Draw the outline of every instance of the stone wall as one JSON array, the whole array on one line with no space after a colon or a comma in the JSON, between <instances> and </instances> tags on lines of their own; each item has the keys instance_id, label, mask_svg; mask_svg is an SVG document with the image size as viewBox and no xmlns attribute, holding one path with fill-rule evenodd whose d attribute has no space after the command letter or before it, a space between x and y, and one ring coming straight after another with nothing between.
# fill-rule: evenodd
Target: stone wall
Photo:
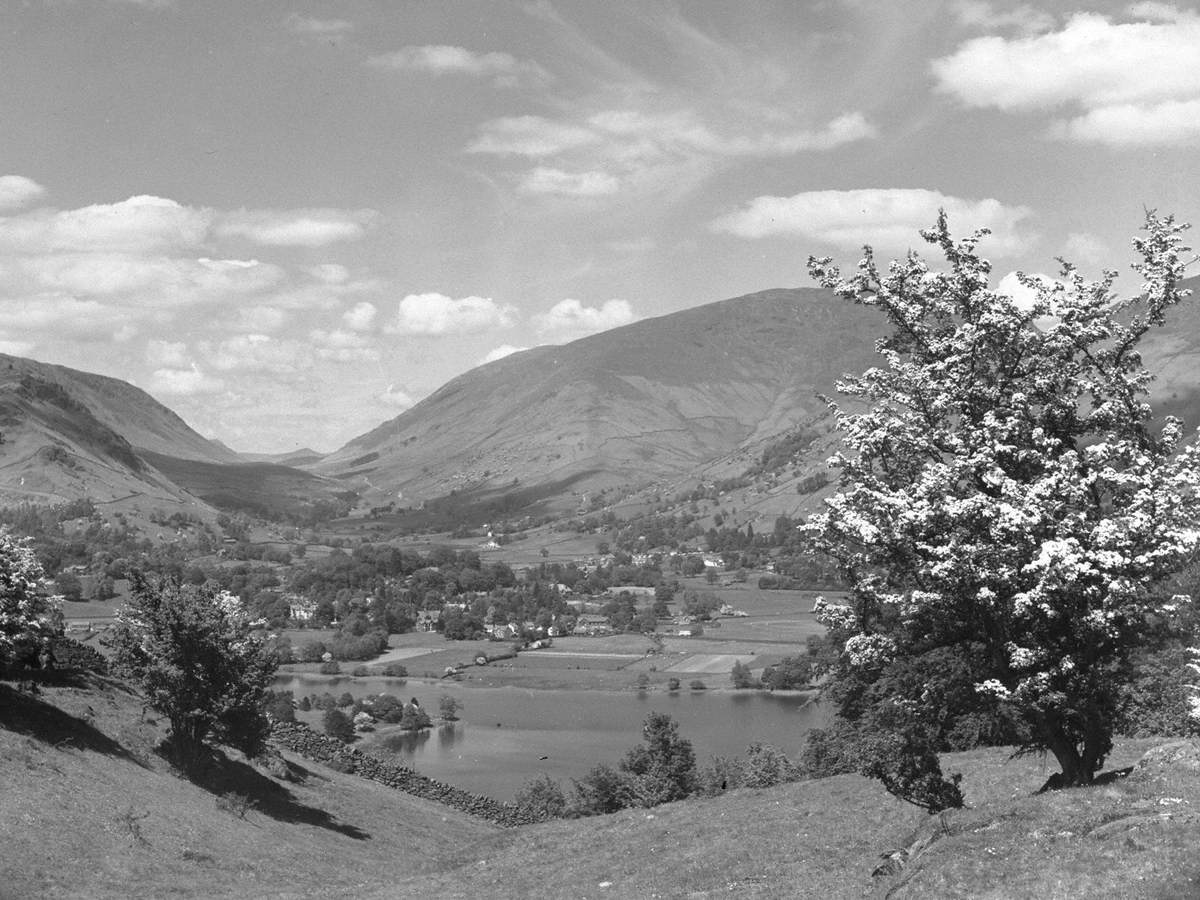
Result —
<instances>
[{"instance_id":1,"label":"stone wall","mask_svg":"<svg viewBox=\"0 0 1200 900\"><path fill-rule=\"evenodd\" d=\"M427 800L431 800L506 827L533 824L534 817L521 814L514 805L501 803L492 798L463 790L426 777L409 768L382 760L351 745L347 745L327 735L316 732L303 723L277 722L273 724L272 741L278 746L312 761L325 764Z\"/></svg>"}]
</instances>

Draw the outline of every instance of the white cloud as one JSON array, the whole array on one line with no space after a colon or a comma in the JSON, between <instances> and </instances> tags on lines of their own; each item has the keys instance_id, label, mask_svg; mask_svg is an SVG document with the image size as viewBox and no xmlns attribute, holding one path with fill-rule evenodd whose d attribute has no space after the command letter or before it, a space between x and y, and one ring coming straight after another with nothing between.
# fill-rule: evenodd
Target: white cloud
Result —
<instances>
[{"instance_id":1,"label":"white cloud","mask_svg":"<svg viewBox=\"0 0 1200 900\"><path fill-rule=\"evenodd\" d=\"M0 210L14 209L22 207L44 195L45 189L38 183L24 176L14 175L0 176Z\"/></svg>"},{"instance_id":2,"label":"white cloud","mask_svg":"<svg viewBox=\"0 0 1200 900\"><path fill-rule=\"evenodd\" d=\"M285 27L292 33L307 37L320 38L336 37L353 31L355 27L353 22L343 19L325 19L291 14L284 22Z\"/></svg>"},{"instance_id":3,"label":"white cloud","mask_svg":"<svg viewBox=\"0 0 1200 900\"><path fill-rule=\"evenodd\" d=\"M370 210L302 209L289 211L245 210L223 214L216 228L217 234L224 237L241 237L266 246L320 247L339 241L358 239L364 235L368 224L376 214Z\"/></svg>"},{"instance_id":4,"label":"white cloud","mask_svg":"<svg viewBox=\"0 0 1200 900\"><path fill-rule=\"evenodd\" d=\"M553 343L563 343L591 334L628 324L639 320L628 301L615 299L609 300L598 307L589 307L574 299L565 299L558 302L548 312L532 317L538 335Z\"/></svg>"},{"instance_id":5,"label":"white cloud","mask_svg":"<svg viewBox=\"0 0 1200 900\"><path fill-rule=\"evenodd\" d=\"M1048 134L1061 139L1122 145L1195 143L1200 137L1200 128L1194 125L1200 106L1200 17L1160 3L1137 3L1128 11L1136 21L1119 23L1094 13L1075 13L1060 30L1036 36L1008 39L992 36L969 40L950 55L931 63L940 90L970 107L995 108L1009 112L1060 110L1067 112L1052 123Z\"/></svg>"},{"instance_id":6,"label":"white cloud","mask_svg":"<svg viewBox=\"0 0 1200 900\"><path fill-rule=\"evenodd\" d=\"M341 362L372 361L379 359L379 352L363 335L339 329L329 331L316 329L310 332L310 339L314 345L317 356L323 359Z\"/></svg>"},{"instance_id":7,"label":"white cloud","mask_svg":"<svg viewBox=\"0 0 1200 900\"><path fill-rule=\"evenodd\" d=\"M128 315L125 311L91 300L82 300L65 294L48 292L34 295L12 298L0 298L0 330L10 334L41 334L48 338L69 339L84 342L101 342L111 340L127 322Z\"/></svg>"},{"instance_id":8,"label":"white cloud","mask_svg":"<svg viewBox=\"0 0 1200 900\"><path fill-rule=\"evenodd\" d=\"M217 393L224 389L223 382L200 371L196 366L189 369L175 369L165 368L156 370L152 373L149 384L149 392L174 396L191 396Z\"/></svg>"},{"instance_id":9,"label":"white cloud","mask_svg":"<svg viewBox=\"0 0 1200 900\"><path fill-rule=\"evenodd\" d=\"M490 329L509 327L514 323L515 307L496 303L493 299L472 296L456 300L437 292L407 296L400 301L395 319L384 329L389 333L404 335L426 335L433 336L482 332Z\"/></svg>"},{"instance_id":10,"label":"white cloud","mask_svg":"<svg viewBox=\"0 0 1200 900\"><path fill-rule=\"evenodd\" d=\"M592 172L570 173L557 169L539 166L527 174L520 184L522 190L533 193L580 197L594 197L615 193L619 188L619 181L610 174L603 172Z\"/></svg>"},{"instance_id":11,"label":"white cloud","mask_svg":"<svg viewBox=\"0 0 1200 900\"><path fill-rule=\"evenodd\" d=\"M518 179L518 187L525 192L565 196L602 196L640 185L677 182L681 173L709 170L721 162L735 159L783 156L805 151L824 150L876 136L875 129L860 112L840 116L818 128L781 128L776 121L754 132L751 126L727 133L717 132L694 110L654 112L631 108L608 108L585 115L550 119L539 116L504 117L484 122L476 139L467 146L468 152L522 158L540 163Z\"/></svg>"},{"instance_id":12,"label":"white cloud","mask_svg":"<svg viewBox=\"0 0 1200 900\"><path fill-rule=\"evenodd\" d=\"M285 275L279 267L254 261L175 258L159 255L101 252L97 253L61 253L16 257L0 271L0 288L13 292L46 290L67 292L75 295L118 298L127 305L159 307L179 305L262 291L279 283Z\"/></svg>"},{"instance_id":13,"label":"white cloud","mask_svg":"<svg viewBox=\"0 0 1200 900\"><path fill-rule=\"evenodd\" d=\"M1027 4L1023 4L1005 9L998 8L996 4L985 0L956 0L952 5L952 11L959 23L968 28L990 31L1012 29L1027 34L1032 34L1047 31L1055 25L1054 17Z\"/></svg>"},{"instance_id":14,"label":"white cloud","mask_svg":"<svg viewBox=\"0 0 1200 900\"><path fill-rule=\"evenodd\" d=\"M599 141L599 136L590 128L568 122L551 120L540 116L527 115L515 117L503 117L485 122L480 128L481 133L467 148L467 152L503 155L515 155L538 158L556 155L568 150Z\"/></svg>"},{"instance_id":15,"label":"white cloud","mask_svg":"<svg viewBox=\"0 0 1200 900\"><path fill-rule=\"evenodd\" d=\"M506 357L516 353L522 352L529 348L507 344L503 344L493 349L480 359L477 365L483 365Z\"/></svg>"},{"instance_id":16,"label":"white cloud","mask_svg":"<svg viewBox=\"0 0 1200 900\"><path fill-rule=\"evenodd\" d=\"M66 211L36 211L18 217L0 218L0 248L19 252L92 251L150 252L199 245L207 234L213 215L211 210L190 208L168 199L142 195L112 204L99 204Z\"/></svg>"},{"instance_id":17,"label":"white cloud","mask_svg":"<svg viewBox=\"0 0 1200 900\"><path fill-rule=\"evenodd\" d=\"M377 310L373 303L361 301L344 313L342 319L347 328L359 332L368 331L372 326L376 318Z\"/></svg>"},{"instance_id":18,"label":"white cloud","mask_svg":"<svg viewBox=\"0 0 1200 900\"><path fill-rule=\"evenodd\" d=\"M388 386L386 390L377 396L378 400L385 405L402 409L406 409L414 406L416 402L414 398L402 388L393 384Z\"/></svg>"},{"instance_id":19,"label":"white cloud","mask_svg":"<svg viewBox=\"0 0 1200 900\"><path fill-rule=\"evenodd\" d=\"M248 372L288 375L311 368L311 354L300 342L280 339L264 334L246 334L232 337L216 342L207 341L197 344L197 354L211 367L222 372Z\"/></svg>"},{"instance_id":20,"label":"white cloud","mask_svg":"<svg viewBox=\"0 0 1200 900\"><path fill-rule=\"evenodd\" d=\"M475 52L459 46L439 45L405 46L394 52L372 56L367 61L367 65L379 69L420 72L439 76L449 74L488 78L498 87L513 87L524 81L542 81L548 79L548 74L536 63L520 60L505 52Z\"/></svg>"},{"instance_id":21,"label":"white cloud","mask_svg":"<svg viewBox=\"0 0 1200 900\"><path fill-rule=\"evenodd\" d=\"M986 226L993 232L985 245L990 251L1001 254L1021 252L1033 238L1022 232L1022 222L1033 213L1026 206L1007 206L995 199L967 200L923 189L864 189L860 190L803 192L790 197L759 196L745 208L714 220L712 230L751 239L777 235L793 235L852 250L867 245L892 253L924 245L917 231L934 225L939 209L945 209L953 232L962 235Z\"/></svg>"},{"instance_id":22,"label":"white cloud","mask_svg":"<svg viewBox=\"0 0 1200 900\"><path fill-rule=\"evenodd\" d=\"M316 279L327 284L340 284L346 282L349 278L349 271L345 266L333 263L326 263L311 267L307 271Z\"/></svg>"}]
</instances>

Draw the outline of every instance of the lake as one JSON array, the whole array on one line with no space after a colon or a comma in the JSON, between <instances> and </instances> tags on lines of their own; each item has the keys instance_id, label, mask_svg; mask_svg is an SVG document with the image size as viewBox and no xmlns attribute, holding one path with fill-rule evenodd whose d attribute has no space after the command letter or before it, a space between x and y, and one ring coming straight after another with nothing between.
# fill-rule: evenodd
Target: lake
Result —
<instances>
[{"instance_id":1,"label":"lake","mask_svg":"<svg viewBox=\"0 0 1200 900\"><path fill-rule=\"evenodd\" d=\"M462 704L459 722L416 733L369 734L360 739L360 746L382 755L391 752L401 762L432 778L501 800L510 800L523 783L543 772L561 781L581 777L600 762L615 766L628 749L641 741L641 726L648 712L665 712L678 723L681 735L692 741L699 766L707 763L712 755L733 756L743 754L747 745L755 741L773 745L793 757L798 756L806 731L827 722L828 711L800 696L751 691L612 692L577 690L538 690L510 687L471 687L452 682L433 684L373 677L360 678L284 675L277 677L275 689L292 691L296 697L328 691L337 696L347 691L356 697L387 692L405 700L414 697L436 719L439 697L450 694Z\"/></svg>"}]
</instances>

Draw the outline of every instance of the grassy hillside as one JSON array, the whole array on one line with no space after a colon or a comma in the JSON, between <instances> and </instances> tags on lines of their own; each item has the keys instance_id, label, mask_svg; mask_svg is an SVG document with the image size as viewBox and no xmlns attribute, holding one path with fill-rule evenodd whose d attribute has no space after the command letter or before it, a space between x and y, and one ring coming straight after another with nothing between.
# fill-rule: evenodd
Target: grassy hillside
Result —
<instances>
[{"instance_id":1,"label":"grassy hillside","mask_svg":"<svg viewBox=\"0 0 1200 900\"><path fill-rule=\"evenodd\" d=\"M96 678L71 685L45 688L32 698L0 683L0 897L180 897L546 898L872 897L1194 897L1200 894L1200 750L1182 741L1157 760L1108 785L1038 796L1030 793L1050 773L1044 760L1009 761L1002 749L948 756L947 768L964 773L969 808L934 818L895 800L864 778L844 776L581 820L508 830L290 756L291 782L277 780L238 761L222 766L200 786L177 778L153 751L163 726L118 682ZM1110 765L1133 765L1156 740L1121 742ZM909 860L898 872L871 877L888 850ZM240 809L236 795L255 799L255 806Z\"/></svg>"}]
</instances>

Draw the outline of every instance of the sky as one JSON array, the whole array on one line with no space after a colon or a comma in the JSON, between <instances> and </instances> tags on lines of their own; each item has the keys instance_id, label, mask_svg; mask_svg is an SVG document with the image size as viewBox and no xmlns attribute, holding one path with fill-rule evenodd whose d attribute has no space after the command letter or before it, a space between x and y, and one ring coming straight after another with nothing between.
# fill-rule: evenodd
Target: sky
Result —
<instances>
[{"instance_id":1,"label":"sky","mask_svg":"<svg viewBox=\"0 0 1200 900\"><path fill-rule=\"evenodd\" d=\"M1097 277L1104 267L1124 271L1117 289L1137 290L1128 247L1149 208L1200 221L1200 10L1170 3L833 0L626 2L362 0L7 0L0 20L0 351L117 377L143 388L201 432L243 452L328 451L414 405L453 377L501 355L768 288L808 286L807 257L830 255L851 268L869 243L884 257L924 247L917 233L944 207L956 234L991 228L981 247L1002 285L1017 271L1056 273L1061 256Z\"/></svg>"}]
</instances>

